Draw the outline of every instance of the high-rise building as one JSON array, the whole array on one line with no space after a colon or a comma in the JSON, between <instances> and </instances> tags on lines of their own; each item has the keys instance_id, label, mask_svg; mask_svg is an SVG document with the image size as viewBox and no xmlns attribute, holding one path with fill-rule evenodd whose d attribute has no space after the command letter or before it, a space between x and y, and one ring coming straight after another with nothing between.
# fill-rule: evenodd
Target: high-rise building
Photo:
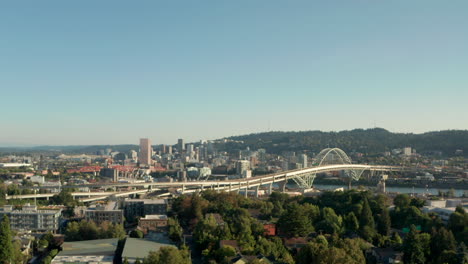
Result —
<instances>
[{"instance_id":1,"label":"high-rise building","mask_svg":"<svg viewBox=\"0 0 468 264\"><path fill-rule=\"evenodd\" d=\"M183 139L178 139L178 151L181 152L185 150L185 147Z\"/></svg>"},{"instance_id":2,"label":"high-rise building","mask_svg":"<svg viewBox=\"0 0 468 264\"><path fill-rule=\"evenodd\" d=\"M140 141L140 155L139 159L140 165L151 165L151 158L152 152L151 143L150 139L146 138L141 138Z\"/></svg>"},{"instance_id":3,"label":"high-rise building","mask_svg":"<svg viewBox=\"0 0 468 264\"><path fill-rule=\"evenodd\" d=\"M130 150L130 159L133 159L131 160L136 161L138 157L138 153L134 150Z\"/></svg>"},{"instance_id":4,"label":"high-rise building","mask_svg":"<svg viewBox=\"0 0 468 264\"><path fill-rule=\"evenodd\" d=\"M302 168L307 168L307 156L306 154L303 154L299 155L299 162L302 166Z\"/></svg>"},{"instance_id":5,"label":"high-rise building","mask_svg":"<svg viewBox=\"0 0 468 264\"><path fill-rule=\"evenodd\" d=\"M194 145L193 144L189 144L187 147L187 152L188 154L192 154L194 151Z\"/></svg>"},{"instance_id":6,"label":"high-rise building","mask_svg":"<svg viewBox=\"0 0 468 264\"><path fill-rule=\"evenodd\" d=\"M403 155L409 156L412 155L412 148L410 147L404 147L403 150Z\"/></svg>"},{"instance_id":7,"label":"high-rise building","mask_svg":"<svg viewBox=\"0 0 468 264\"><path fill-rule=\"evenodd\" d=\"M245 171L250 170L250 161L246 160L238 160L236 163L236 173L241 177L245 175Z\"/></svg>"},{"instance_id":8,"label":"high-rise building","mask_svg":"<svg viewBox=\"0 0 468 264\"><path fill-rule=\"evenodd\" d=\"M173 146L169 145L167 151L168 154L172 154L172 147Z\"/></svg>"}]
</instances>

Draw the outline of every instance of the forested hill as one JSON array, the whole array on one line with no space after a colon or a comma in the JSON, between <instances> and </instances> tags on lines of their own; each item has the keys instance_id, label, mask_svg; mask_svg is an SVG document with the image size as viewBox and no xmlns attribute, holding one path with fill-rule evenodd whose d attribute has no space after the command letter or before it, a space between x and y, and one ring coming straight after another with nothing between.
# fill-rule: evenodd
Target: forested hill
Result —
<instances>
[{"instance_id":1,"label":"forested hill","mask_svg":"<svg viewBox=\"0 0 468 264\"><path fill-rule=\"evenodd\" d=\"M349 153L353 151L367 153L377 153L385 151L389 151L396 148L411 147L420 153L429 153L439 151L445 156L453 156L456 150L463 150L463 155L468 156L468 130L449 130L433 132L429 132L421 134L405 133L393 133L381 128L376 128L372 129L356 129L348 131L332 132L312 131L290 132L269 132L229 137L228 139L245 142L243 144L239 143L231 142L223 144L219 147L226 149L245 149L247 146L254 150L260 148L264 148L270 153L280 153L284 151L304 151L317 153L322 149L328 147L338 147Z\"/></svg>"}]
</instances>

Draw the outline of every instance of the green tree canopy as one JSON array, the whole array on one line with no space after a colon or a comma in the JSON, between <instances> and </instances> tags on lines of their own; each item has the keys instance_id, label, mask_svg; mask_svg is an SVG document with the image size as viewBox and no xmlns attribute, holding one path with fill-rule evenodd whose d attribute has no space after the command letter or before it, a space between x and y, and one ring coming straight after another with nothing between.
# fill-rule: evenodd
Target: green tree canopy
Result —
<instances>
[{"instance_id":1,"label":"green tree canopy","mask_svg":"<svg viewBox=\"0 0 468 264\"><path fill-rule=\"evenodd\" d=\"M307 206L307 208L295 202L288 205L286 210L283 214L278 221L278 226L280 230L289 236L306 236L314 230L310 217L310 213L312 213L312 207Z\"/></svg>"},{"instance_id":2,"label":"green tree canopy","mask_svg":"<svg viewBox=\"0 0 468 264\"><path fill-rule=\"evenodd\" d=\"M165 264L169 263L174 264L189 264L191 263L188 252L187 250L180 250L174 247L168 247L164 246L166 247L162 247L156 252L152 252L147 256L143 262L145 264Z\"/></svg>"},{"instance_id":3,"label":"green tree canopy","mask_svg":"<svg viewBox=\"0 0 468 264\"><path fill-rule=\"evenodd\" d=\"M424 245L423 245L421 240L420 239L415 226L411 224L410 231L404 240L403 249L404 254L403 259L404 263L417 264L423 264L426 262Z\"/></svg>"},{"instance_id":4,"label":"green tree canopy","mask_svg":"<svg viewBox=\"0 0 468 264\"><path fill-rule=\"evenodd\" d=\"M13 257L13 248L11 232L10 227L10 223L9 219L5 214L0 224L0 262L4 264L8 264L12 262L11 261Z\"/></svg>"},{"instance_id":5,"label":"green tree canopy","mask_svg":"<svg viewBox=\"0 0 468 264\"><path fill-rule=\"evenodd\" d=\"M328 207L326 207L322 209L322 219L321 221L317 223L317 229L326 233L331 234L337 233L338 234L342 232L342 221L343 223L342 217L337 215L333 209Z\"/></svg>"}]
</instances>

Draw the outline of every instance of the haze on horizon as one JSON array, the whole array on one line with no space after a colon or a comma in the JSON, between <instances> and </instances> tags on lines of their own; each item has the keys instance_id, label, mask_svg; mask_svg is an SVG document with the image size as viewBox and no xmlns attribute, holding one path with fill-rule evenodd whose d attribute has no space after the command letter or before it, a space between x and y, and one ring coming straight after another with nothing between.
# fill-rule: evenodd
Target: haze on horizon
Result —
<instances>
[{"instance_id":1,"label":"haze on horizon","mask_svg":"<svg viewBox=\"0 0 468 264\"><path fill-rule=\"evenodd\" d=\"M382 127L393 132L422 132L452 129L468 129L468 48L468 2L464 0L445 2L432 0L398 1L265 1L138 1L45 1L13 1L0 3L0 146L45 145L137 144L140 137L152 138L153 144L174 144L178 138L192 141L268 131L287 131L310 130L337 131L357 128Z\"/></svg>"}]
</instances>

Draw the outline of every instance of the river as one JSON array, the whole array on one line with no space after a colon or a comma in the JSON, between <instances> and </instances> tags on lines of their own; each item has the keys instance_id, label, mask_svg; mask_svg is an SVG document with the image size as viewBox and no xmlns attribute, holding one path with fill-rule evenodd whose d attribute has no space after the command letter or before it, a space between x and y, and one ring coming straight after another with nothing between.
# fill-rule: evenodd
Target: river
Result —
<instances>
[{"instance_id":1,"label":"river","mask_svg":"<svg viewBox=\"0 0 468 264\"><path fill-rule=\"evenodd\" d=\"M428 194L437 195L440 191L444 192L448 192L449 190L450 189L436 188L422 188L414 187L416 188L408 187L386 187L386 191L388 192L397 193L406 193L410 194L414 193L419 194ZM338 188L342 188L342 187L346 189L349 187L345 185L332 185L314 184L313 187L320 190L333 190ZM462 197L465 192L468 196L468 190L460 189L455 189L455 196L458 197ZM366 188L370 188L367 185Z\"/></svg>"}]
</instances>

